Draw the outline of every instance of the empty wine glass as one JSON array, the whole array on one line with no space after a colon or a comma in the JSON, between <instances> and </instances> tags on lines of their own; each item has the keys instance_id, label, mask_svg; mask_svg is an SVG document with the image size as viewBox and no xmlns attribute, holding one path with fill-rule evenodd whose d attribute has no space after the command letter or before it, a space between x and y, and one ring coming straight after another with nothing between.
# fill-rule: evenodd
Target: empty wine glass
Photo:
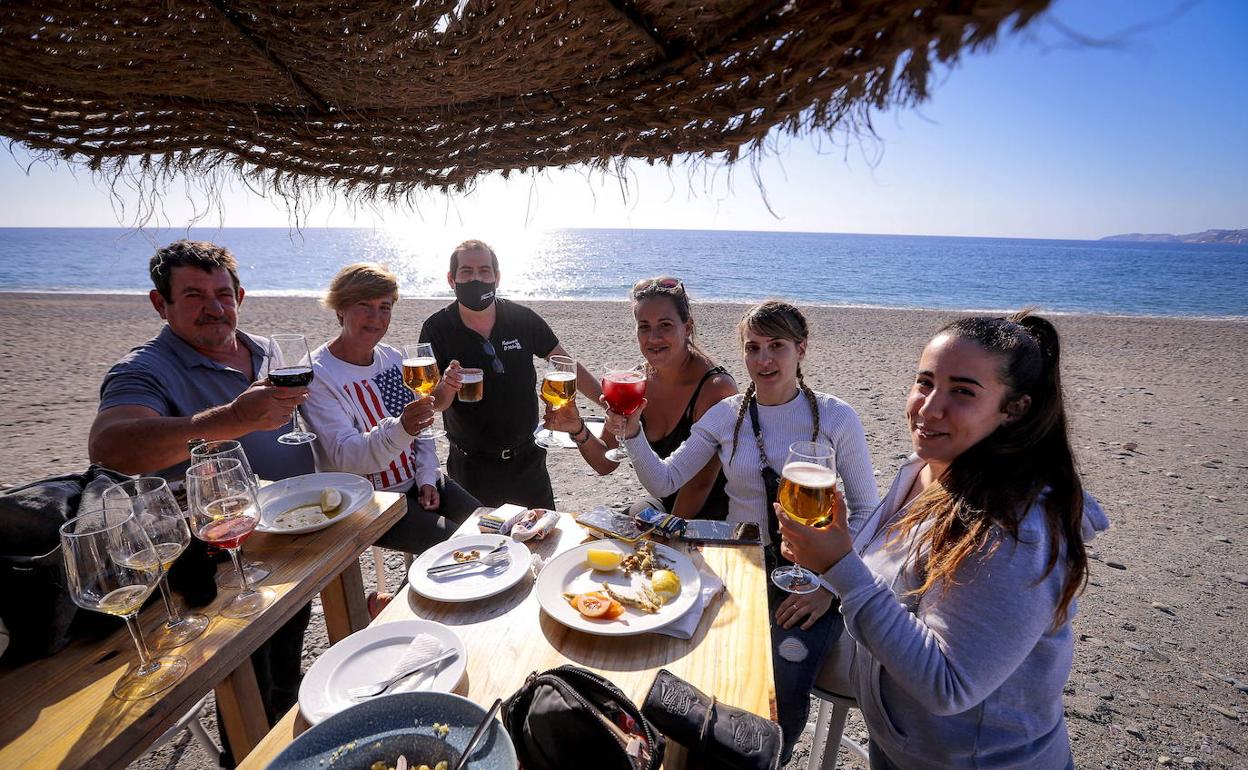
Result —
<instances>
[{"instance_id":1,"label":"empty wine glass","mask_svg":"<svg viewBox=\"0 0 1248 770\"><path fill-rule=\"evenodd\" d=\"M258 480L251 467L241 443L236 440L218 440L214 441L202 441L191 450L191 464L210 458L226 458L239 460L245 472ZM239 556L243 566L243 573L252 584L260 583L271 574L271 570L263 562L246 559ZM216 582L219 587L225 589L238 589L242 587L242 583L235 571L220 572L216 577Z\"/></svg>"},{"instance_id":2,"label":"empty wine glass","mask_svg":"<svg viewBox=\"0 0 1248 770\"><path fill-rule=\"evenodd\" d=\"M786 516L808 526L823 526L833 514L837 480L834 449L829 445L817 442L802 441L791 444L781 475L778 496L778 501ZM784 591L792 593L808 593L819 589L818 576L800 565L789 565L776 568L771 574L772 582Z\"/></svg>"},{"instance_id":3,"label":"empty wine glass","mask_svg":"<svg viewBox=\"0 0 1248 770\"><path fill-rule=\"evenodd\" d=\"M86 609L124 617L138 651L139 665L126 672L113 687L113 694L121 700L137 700L165 691L182 677L188 667L185 659L177 656L150 657L136 616L163 573L151 540L134 513L111 512L105 508L96 508L67 521L59 528L69 590L74 603Z\"/></svg>"},{"instance_id":4,"label":"empty wine glass","mask_svg":"<svg viewBox=\"0 0 1248 770\"><path fill-rule=\"evenodd\" d=\"M270 588L254 588L242 570L239 554L242 542L252 534L259 519L260 513L255 482L236 459L208 459L188 468L186 481L193 533L203 541L224 548L229 552L241 582L240 592L222 607L221 615L230 618L244 618L261 612L274 601L275 595Z\"/></svg>"},{"instance_id":5,"label":"empty wine glass","mask_svg":"<svg viewBox=\"0 0 1248 770\"><path fill-rule=\"evenodd\" d=\"M265 360L268 380L273 385L279 387L306 387L312 382L313 372L308 345L304 336L295 334L276 334L270 337L268 355ZM316 439L316 434L307 431L301 423L297 406L293 411L291 431L277 438L280 443L296 445L310 443Z\"/></svg>"},{"instance_id":6,"label":"empty wine glass","mask_svg":"<svg viewBox=\"0 0 1248 770\"><path fill-rule=\"evenodd\" d=\"M577 363L570 357L556 355L549 357L548 366L541 385L540 398L554 409L558 410L575 400L577 389ZM535 437L535 443L539 446L549 449L564 447L556 433L544 428Z\"/></svg>"},{"instance_id":7,"label":"empty wine glass","mask_svg":"<svg viewBox=\"0 0 1248 770\"><path fill-rule=\"evenodd\" d=\"M145 477L123 482L104 491L102 498L104 507L111 513L115 511L119 513L133 512L152 541L155 557L160 562L161 576L158 583L168 618L154 636L153 643L156 648L174 648L185 644L201 635L209 624L209 618L199 613L180 614L168 585L168 570L192 541L186 518L164 479L157 477Z\"/></svg>"},{"instance_id":8,"label":"empty wine glass","mask_svg":"<svg viewBox=\"0 0 1248 770\"><path fill-rule=\"evenodd\" d=\"M402 366L402 373L404 385L419 397L430 396L440 380L441 375L431 343L417 343L405 345ZM417 438L435 439L446 435L446 431L429 426L419 432Z\"/></svg>"},{"instance_id":9,"label":"empty wine glass","mask_svg":"<svg viewBox=\"0 0 1248 770\"><path fill-rule=\"evenodd\" d=\"M645 395L646 387L646 377L644 363L632 366L608 366L601 382L602 395L611 411L621 415L630 415L640 407ZM624 435L620 432L616 437L618 446L604 453L607 459L617 462L629 461L629 454L624 444Z\"/></svg>"}]
</instances>

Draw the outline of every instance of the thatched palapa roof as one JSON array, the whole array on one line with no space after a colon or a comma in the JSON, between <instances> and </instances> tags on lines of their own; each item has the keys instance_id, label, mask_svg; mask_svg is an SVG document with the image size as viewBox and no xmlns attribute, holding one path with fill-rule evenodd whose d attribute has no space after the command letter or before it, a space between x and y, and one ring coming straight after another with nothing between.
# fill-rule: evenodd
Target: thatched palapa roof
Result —
<instances>
[{"instance_id":1,"label":"thatched palapa roof","mask_svg":"<svg viewBox=\"0 0 1248 770\"><path fill-rule=\"evenodd\" d=\"M664 159L690 154L736 160L778 126L795 134L859 124L870 110L925 98L932 65L953 62L965 50L991 43L1003 25L1020 27L1046 8L1050 0L468 0L11 0L0 3L0 133L26 145L101 170L133 158L151 173L173 170L206 172L225 164L280 185L338 187L354 193L400 195L423 188L462 189L482 173L591 164L605 167L613 158Z\"/></svg>"}]
</instances>

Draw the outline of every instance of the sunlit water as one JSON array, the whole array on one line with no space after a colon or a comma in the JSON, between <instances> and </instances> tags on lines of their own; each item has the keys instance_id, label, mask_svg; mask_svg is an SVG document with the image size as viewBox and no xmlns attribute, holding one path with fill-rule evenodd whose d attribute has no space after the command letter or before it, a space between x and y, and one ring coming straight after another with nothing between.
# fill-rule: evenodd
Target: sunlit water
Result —
<instances>
[{"instance_id":1,"label":"sunlit water","mask_svg":"<svg viewBox=\"0 0 1248 770\"><path fill-rule=\"evenodd\" d=\"M665 274L681 277L695 300L752 301L773 295L809 304L996 309L1035 305L1051 311L1188 316L1248 317L1248 247L1041 240L716 231L626 230L556 230L481 234L498 252L501 262L500 295L520 299L623 299L637 278ZM244 284L252 294L320 295L338 268L353 261L383 261L399 274L404 295L450 297L446 278L448 254L463 234L429 228L406 230L321 229L223 229L192 230L189 235L227 245L239 259ZM0 291L147 292L147 262L157 244L188 236L186 230L43 229L0 229Z\"/></svg>"}]
</instances>

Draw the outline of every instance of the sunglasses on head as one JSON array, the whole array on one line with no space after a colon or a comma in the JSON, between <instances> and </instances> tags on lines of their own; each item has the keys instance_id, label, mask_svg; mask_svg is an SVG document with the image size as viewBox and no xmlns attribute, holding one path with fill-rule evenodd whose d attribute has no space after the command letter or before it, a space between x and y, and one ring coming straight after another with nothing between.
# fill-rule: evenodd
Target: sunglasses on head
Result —
<instances>
[{"instance_id":1,"label":"sunglasses on head","mask_svg":"<svg viewBox=\"0 0 1248 770\"><path fill-rule=\"evenodd\" d=\"M678 279L670 277L659 277L661 278L643 279L635 284L632 290L634 294L641 294L649 291L660 290L684 290L683 283Z\"/></svg>"},{"instance_id":2,"label":"sunglasses on head","mask_svg":"<svg viewBox=\"0 0 1248 770\"><path fill-rule=\"evenodd\" d=\"M482 340L482 348L486 354L491 357L491 365L492 369L495 374L503 374L505 370L502 360L498 356L495 348L489 340Z\"/></svg>"}]
</instances>

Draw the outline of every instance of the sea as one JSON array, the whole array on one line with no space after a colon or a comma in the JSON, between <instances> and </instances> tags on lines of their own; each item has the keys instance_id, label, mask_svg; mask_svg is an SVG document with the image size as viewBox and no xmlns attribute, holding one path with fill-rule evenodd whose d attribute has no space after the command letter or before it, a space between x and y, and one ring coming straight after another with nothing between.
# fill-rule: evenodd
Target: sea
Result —
<instances>
[{"instance_id":1,"label":"sea","mask_svg":"<svg viewBox=\"0 0 1248 770\"><path fill-rule=\"evenodd\" d=\"M501 259L499 294L513 299L625 300L630 286L639 278L662 275L680 277L694 301L754 302L771 296L811 305L999 311L1033 305L1048 312L1248 319L1248 246L1058 240L705 230L562 229L494 234L488 239ZM385 229L315 228L220 228L174 229L0 228L0 292L147 293L147 262L156 247L180 238L204 239L229 247L239 260L243 284L252 295L320 296L339 267L355 261L383 261L400 276L403 296L451 297L446 281L447 259L460 234L397 227Z\"/></svg>"}]
</instances>

